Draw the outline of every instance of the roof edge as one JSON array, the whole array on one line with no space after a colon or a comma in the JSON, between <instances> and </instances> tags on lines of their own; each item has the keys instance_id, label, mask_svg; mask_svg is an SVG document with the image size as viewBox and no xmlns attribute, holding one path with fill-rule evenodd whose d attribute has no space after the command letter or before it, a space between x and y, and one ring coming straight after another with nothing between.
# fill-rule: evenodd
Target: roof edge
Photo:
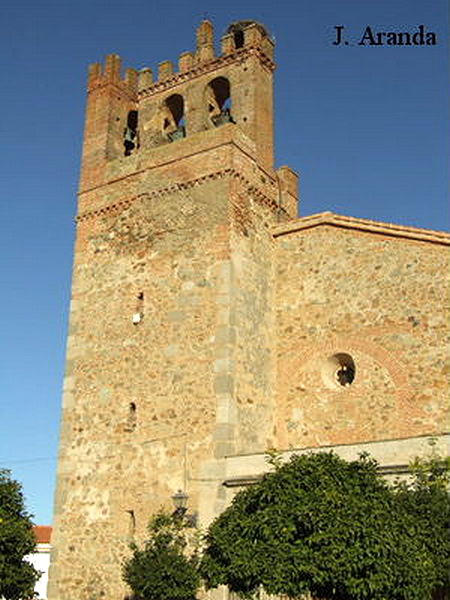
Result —
<instances>
[{"instance_id":1,"label":"roof edge","mask_svg":"<svg viewBox=\"0 0 450 600\"><path fill-rule=\"evenodd\" d=\"M51 542L52 526L42 525L34 525L33 530L36 540L37 544L50 544Z\"/></svg>"},{"instance_id":2,"label":"roof edge","mask_svg":"<svg viewBox=\"0 0 450 600\"><path fill-rule=\"evenodd\" d=\"M274 238L323 225L325 225L349 229L364 231L370 233L406 238L440 244L450 245L450 233L388 223L340 215L329 211L298 218L289 222L277 225L272 228L272 234Z\"/></svg>"}]
</instances>

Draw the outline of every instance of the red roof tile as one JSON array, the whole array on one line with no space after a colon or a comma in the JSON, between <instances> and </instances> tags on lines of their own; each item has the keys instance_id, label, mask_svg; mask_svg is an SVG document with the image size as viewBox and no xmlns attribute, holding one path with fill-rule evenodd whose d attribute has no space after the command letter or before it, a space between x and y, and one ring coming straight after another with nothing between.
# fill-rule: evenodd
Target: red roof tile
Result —
<instances>
[{"instance_id":1,"label":"red roof tile","mask_svg":"<svg viewBox=\"0 0 450 600\"><path fill-rule=\"evenodd\" d=\"M50 543L50 541L52 530L52 526L34 526L33 529L37 542L38 543Z\"/></svg>"}]
</instances>

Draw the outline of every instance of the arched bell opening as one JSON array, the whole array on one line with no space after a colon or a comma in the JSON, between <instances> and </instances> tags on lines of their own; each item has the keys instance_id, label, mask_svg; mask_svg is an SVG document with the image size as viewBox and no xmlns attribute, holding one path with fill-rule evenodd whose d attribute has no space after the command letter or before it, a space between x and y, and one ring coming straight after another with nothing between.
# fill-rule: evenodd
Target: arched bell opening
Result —
<instances>
[{"instance_id":1,"label":"arched bell opening","mask_svg":"<svg viewBox=\"0 0 450 600\"><path fill-rule=\"evenodd\" d=\"M124 155L127 156L131 155L135 149L137 149L139 145L138 140L138 111L132 110L128 112L126 128L125 126L123 137L124 151Z\"/></svg>"},{"instance_id":2,"label":"arched bell opening","mask_svg":"<svg viewBox=\"0 0 450 600\"><path fill-rule=\"evenodd\" d=\"M230 82L224 77L217 77L208 84L207 89L207 99L206 99L209 121L216 127L229 123L235 123L231 110L231 103Z\"/></svg>"},{"instance_id":3,"label":"arched bell opening","mask_svg":"<svg viewBox=\"0 0 450 600\"><path fill-rule=\"evenodd\" d=\"M184 101L182 96L178 94L174 94L165 100L164 106L165 110L164 111L162 129L163 127L163 134L167 139L168 141L173 142L186 136L186 132L184 116Z\"/></svg>"},{"instance_id":4,"label":"arched bell opening","mask_svg":"<svg viewBox=\"0 0 450 600\"><path fill-rule=\"evenodd\" d=\"M234 44L236 49L238 49L244 47L244 40L245 42L244 36L244 32L242 29L238 29L233 32L233 34Z\"/></svg>"},{"instance_id":5,"label":"arched bell opening","mask_svg":"<svg viewBox=\"0 0 450 600\"><path fill-rule=\"evenodd\" d=\"M239 21L231 24L227 29L227 33L231 35L234 43L234 48L237 50L244 47L245 43L245 38L244 29L249 25L253 24L253 21Z\"/></svg>"}]
</instances>

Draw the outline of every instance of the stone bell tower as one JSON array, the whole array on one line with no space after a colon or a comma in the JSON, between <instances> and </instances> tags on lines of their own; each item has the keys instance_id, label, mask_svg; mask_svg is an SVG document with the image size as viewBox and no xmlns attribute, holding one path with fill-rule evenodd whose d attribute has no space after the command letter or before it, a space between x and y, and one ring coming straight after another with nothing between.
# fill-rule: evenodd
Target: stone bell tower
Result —
<instances>
[{"instance_id":1,"label":"stone bell tower","mask_svg":"<svg viewBox=\"0 0 450 600\"><path fill-rule=\"evenodd\" d=\"M79 199L61 435L49 595L50 600L121 600L127 592L122 582L120 564L132 539L142 540L150 514L163 505L170 508L172 495L179 489L189 494L189 508L203 525L224 507L220 488L208 497L199 494L204 463L220 464L221 457L240 452L261 452L271 445L273 428L274 349L271 343L273 271L271 258L274 242L268 228L297 215L297 176L287 166L274 171L272 85L274 43L262 25L249 21L232 24L221 41L221 55L215 56L212 24L204 20L197 30L197 51L181 54L177 70L170 61L161 62L155 79L150 69L121 71L120 57L113 55L90 68Z\"/></svg>"}]
</instances>

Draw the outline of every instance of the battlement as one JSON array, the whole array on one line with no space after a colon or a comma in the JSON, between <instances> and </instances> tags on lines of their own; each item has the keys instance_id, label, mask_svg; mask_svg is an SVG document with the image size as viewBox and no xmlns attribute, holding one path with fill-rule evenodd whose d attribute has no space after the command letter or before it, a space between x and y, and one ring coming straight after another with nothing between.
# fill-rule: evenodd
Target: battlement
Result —
<instances>
[{"instance_id":1,"label":"battlement","mask_svg":"<svg viewBox=\"0 0 450 600\"><path fill-rule=\"evenodd\" d=\"M100 63L94 63L89 66L88 75L88 90L95 88L111 83L130 93L135 94L138 88L138 71L133 68L127 68L124 77L122 77L122 62L120 57L116 54L110 54L106 56L104 66Z\"/></svg>"},{"instance_id":2,"label":"battlement","mask_svg":"<svg viewBox=\"0 0 450 600\"><path fill-rule=\"evenodd\" d=\"M272 73L275 67L273 60L274 44L263 25L253 21L239 21L231 24L221 39L221 55L216 55L213 24L205 19L196 29L196 50L180 53L177 69L171 60L160 62L155 73L148 67L138 70L129 68L123 73L120 57L116 54L108 55L104 64L96 63L89 67L88 97L81 189L98 184L102 179L106 163L172 144L201 133L217 131L222 125L231 124L242 132L254 148L253 157L263 169L271 169L273 165L273 88Z\"/></svg>"},{"instance_id":3,"label":"battlement","mask_svg":"<svg viewBox=\"0 0 450 600\"><path fill-rule=\"evenodd\" d=\"M251 53L258 55L265 66L271 70L276 67L273 61L274 51L274 42L263 25L254 21L240 21L231 24L221 39L221 53L217 57L215 52L214 29L211 21L205 20L200 23L196 33L196 50L181 53L178 60L178 70L170 59L158 63L156 80L152 68L146 67L139 70L132 68L127 68L123 78L121 59L116 53L107 55L104 66L100 62L89 65L88 89L91 90L107 83L113 83L133 93L139 92L139 97L162 90L210 70L214 70L238 57L241 58Z\"/></svg>"}]
</instances>

